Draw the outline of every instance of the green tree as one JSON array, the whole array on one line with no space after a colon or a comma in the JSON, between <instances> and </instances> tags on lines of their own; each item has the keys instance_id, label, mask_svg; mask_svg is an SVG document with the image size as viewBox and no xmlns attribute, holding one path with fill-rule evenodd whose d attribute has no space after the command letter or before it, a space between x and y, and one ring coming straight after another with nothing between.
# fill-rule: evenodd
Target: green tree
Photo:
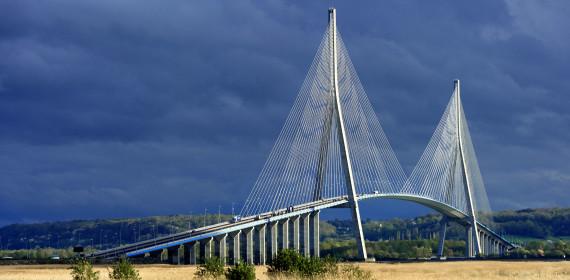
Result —
<instances>
[{"instance_id":1,"label":"green tree","mask_svg":"<svg viewBox=\"0 0 570 280\"><path fill-rule=\"evenodd\" d=\"M312 257L305 257L295 250L291 249L285 249L278 252L276 256L271 261L269 265L268 272L271 275L281 275L289 278L295 276L303 279L324 276L335 276L338 272L337 262L335 258L329 257L323 259Z\"/></svg>"},{"instance_id":2,"label":"green tree","mask_svg":"<svg viewBox=\"0 0 570 280\"><path fill-rule=\"evenodd\" d=\"M116 264L112 266L111 271L109 271L109 278L113 280L141 280L141 277L140 277L138 272L130 262L125 258L121 258Z\"/></svg>"},{"instance_id":3,"label":"green tree","mask_svg":"<svg viewBox=\"0 0 570 280\"><path fill-rule=\"evenodd\" d=\"M268 272L273 273L293 273L298 271L302 261L303 256L300 255L296 250L290 249L285 249L278 252L276 256L270 261L269 265Z\"/></svg>"},{"instance_id":4,"label":"green tree","mask_svg":"<svg viewBox=\"0 0 570 280\"><path fill-rule=\"evenodd\" d=\"M91 263L85 259L81 258L83 259L79 259L75 260L71 267L69 269L71 270L70 274L71 274L73 280L98 280L99 278L99 272L95 272Z\"/></svg>"},{"instance_id":5,"label":"green tree","mask_svg":"<svg viewBox=\"0 0 570 280\"><path fill-rule=\"evenodd\" d=\"M225 275L228 280L254 280L256 279L255 272L255 268L253 265L243 262L238 262L235 266L231 267L228 268L225 274Z\"/></svg>"},{"instance_id":6,"label":"green tree","mask_svg":"<svg viewBox=\"0 0 570 280\"><path fill-rule=\"evenodd\" d=\"M198 269L195 273L195 277L202 279L217 279L223 276L224 274L224 262L220 259L217 257L212 257L206 259L204 264L201 264L198 268Z\"/></svg>"}]
</instances>

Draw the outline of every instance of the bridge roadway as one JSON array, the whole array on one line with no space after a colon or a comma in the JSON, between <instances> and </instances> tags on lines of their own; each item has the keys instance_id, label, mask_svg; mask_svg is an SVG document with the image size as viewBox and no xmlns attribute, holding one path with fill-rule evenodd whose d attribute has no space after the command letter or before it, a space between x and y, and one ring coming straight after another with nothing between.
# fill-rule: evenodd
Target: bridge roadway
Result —
<instances>
[{"instance_id":1,"label":"bridge roadway","mask_svg":"<svg viewBox=\"0 0 570 280\"><path fill-rule=\"evenodd\" d=\"M204 227L194 229L170 235L147 240L92 253L87 257L102 259L110 259L123 256L132 257L140 256L145 254L179 246L185 244L239 231L254 228L254 227L308 214L328 208L337 208L346 207L349 203L347 195L342 197L330 198L294 206L289 209L282 209L253 216L245 217L236 222L224 222ZM375 193L358 195L358 200L381 198L403 200L415 202L431 208L439 212L451 220L457 221L465 225L469 224L468 216L461 211L451 206L436 201L432 199L414 195L404 194L377 194ZM480 222L477 222L482 234L497 241L497 243L506 245L505 248L513 248L514 245L497 234ZM499 250L504 253L507 250Z\"/></svg>"}]
</instances>

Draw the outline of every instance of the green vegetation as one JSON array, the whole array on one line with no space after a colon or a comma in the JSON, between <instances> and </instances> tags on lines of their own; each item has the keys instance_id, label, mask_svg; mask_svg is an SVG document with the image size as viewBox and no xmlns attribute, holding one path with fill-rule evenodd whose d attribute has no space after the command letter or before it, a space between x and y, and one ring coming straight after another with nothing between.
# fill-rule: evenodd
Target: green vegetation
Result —
<instances>
[{"instance_id":1,"label":"green vegetation","mask_svg":"<svg viewBox=\"0 0 570 280\"><path fill-rule=\"evenodd\" d=\"M220 279L224 278L231 280L255 280L255 268L253 265L243 262L239 261L236 265L228 267L224 272L224 262L216 257L206 259L205 263L200 265L195 273L195 277L199 279Z\"/></svg>"},{"instance_id":2,"label":"green vegetation","mask_svg":"<svg viewBox=\"0 0 570 280\"><path fill-rule=\"evenodd\" d=\"M371 273L363 270L359 266L349 264L341 265L339 270L339 264L335 258L328 256L324 258L305 257L295 250L291 249L286 249L279 252L270 262L268 270L268 274L272 277L276 277L310 279L334 278L345 279L372 279Z\"/></svg>"},{"instance_id":3,"label":"green vegetation","mask_svg":"<svg viewBox=\"0 0 570 280\"><path fill-rule=\"evenodd\" d=\"M201 264L195 274L196 277L200 279L217 279L221 278L224 274L224 262L218 258L216 257L212 257L206 259L204 264Z\"/></svg>"},{"instance_id":4,"label":"green vegetation","mask_svg":"<svg viewBox=\"0 0 570 280\"><path fill-rule=\"evenodd\" d=\"M10 225L0 228L0 258L9 257L16 259L48 260L55 256L65 259L74 256L70 247L77 245L85 246L88 252L161 236L223 221L230 220L230 215L214 215L196 216L180 215L134 219L121 219L59 222L35 224ZM559 241L567 244L570 240L570 208L551 208L549 209L527 209L515 211L502 211L494 213L492 217L482 217L493 230L523 247L517 251L516 256L556 256L563 252L568 255L567 251L558 249L554 244ZM363 228L370 255L380 259L419 259L434 255L437 249L440 215L432 214L409 219L371 220L364 221ZM345 220L321 221L321 247L323 255L331 255L339 258L350 259L356 257L351 221ZM447 256L463 256L465 232L464 226L453 223L448 227L445 249ZM541 243L541 249L533 249L537 242Z\"/></svg>"},{"instance_id":5,"label":"green vegetation","mask_svg":"<svg viewBox=\"0 0 570 280\"><path fill-rule=\"evenodd\" d=\"M109 272L109 278L113 280L141 280L141 277L140 277L138 272L134 267L127 259L123 258L121 258L118 262L114 264Z\"/></svg>"},{"instance_id":6,"label":"green vegetation","mask_svg":"<svg viewBox=\"0 0 570 280\"><path fill-rule=\"evenodd\" d=\"M295 250L291 249L286 249L278 252L276 256L270 261L268 271L269 275L282 275L286 277L292 277L294 276L302 278L314 278L318 276L323 276L332 272L331 270L336 269L336 262L331 258L323 259L311 257L305 257Z\"/></svg>"},{"instance_id":7,"label":"green vegetation","mask_svg":"<svg viewBox=\"0 0 570 280\"><path fill-rule=\"evenodd\" d=\"M437 251L438 240L389 240L387 241L368 241L366 245L369 256L374 257L379 260L384 259L424 259L432 257ZM321 254L326 255L330 255L340 259L354 259L357 257L356 244L354 240L344 240L342 241L328 240L321 243ZM465 241L447 240L444 248L446 256L457 257L464 255Z\"/></svg>"},{"instance_id":8,"label":"green vegetation","mask_svg":"<svg viewBox=\"0 0 570 280\"><path fill-rule=\"evenodd\" d=\"M74 257L73 248L68 248L63 249L45 248L37 248L29 250L22 249L18 250L4 250L0 251L0 258L9 257L16 259L24 259L39 260L62 259L68 259Z\"/></svg>"},{"instance_id":9,"label":"green vegetation","mask_svg":"<svg viewBox=\"0 0 570 280\"><path fill-rule=\"evenodd\" d=\"M73 280L98 280L99 278L99 272L95 272L91 263L85 259L83 258L78 258L80 259L76 259L70 268L71 272L70 273L72 277Z\"/></svg>"},{"instance_id":10,"label":"green vegetation","mask_svg":"<svg viewBox=\"0 0 570 280\"><path fill-rule=\"evenodd\" d=\"M211 214L209 215L184 215L156 216L141 218L82 220L29 224L18 224L8 225L0 228L0 250L11 250L45 248L54 248L58 249L76 246L93 247L97 249L108 248L166 235L213 224L219 221L227 221L231 219L231 215L223 215Z\"/></svg>"},{"instance_id":11,"label":"green vegetation","mask_svg":"<svg viewBox=\"0 0 570 280\"><path fill-rule=\"evenodd\" d=\"M255 268L253 265L243 262L237 262L239 263L232 267L228 268L225 273L226 279L231 280L254 280L256 279L255 272Z\"/></svg>"},{"instance_id":12,"label":"green vegetation","mask_svg":"<svg viewBox=\"0 0 570 280\"><path fill-rule=\"evenodd\" d=\"M516 258L538 258L542 257L555 258L565 258L570 255L570 243L566 241L558 240L555 241L549 240L545 241L530 241L526 243L524 247L518 248L511 252L511 257Z\"/></svg>"}]
</instances>

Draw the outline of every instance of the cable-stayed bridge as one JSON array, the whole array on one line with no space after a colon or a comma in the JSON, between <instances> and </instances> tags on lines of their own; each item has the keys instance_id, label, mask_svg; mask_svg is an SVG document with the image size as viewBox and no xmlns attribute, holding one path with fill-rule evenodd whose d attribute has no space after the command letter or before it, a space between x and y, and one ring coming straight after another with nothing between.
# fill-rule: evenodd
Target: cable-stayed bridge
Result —
<instances>
[{"instance_id":1,"label":"cable-stayed bridge","mask_svg":"<svg viewBox=\"0 0 570 280\"><path fill-rule=\"evenodd\" d=\"M305 80L273 148L238 217L231 221L97 252L89 256L96 258L134 257L156 255L170 259L176 263L196 263L197 260L216 256L233 263L243 259L251 263L264 264L281 249L293 248L308 256L319 256L319 219L321 209L345 207L351 212L359 258L365 260L367 256L358 203L364 199L383 198L412 201L434 209L442 214L438 255L443 256L444 242L448 222L455 221L466 227L466 257L505 254L513 245L490 229L484 220L490 209L462 105L459 79L454 81L453 94L433 135L418 163L408 178L404 172L392 149L352 64L347 50L336 26L336 11L333 7L329 12L329 23Z\"/></svg>"}]
</instances>

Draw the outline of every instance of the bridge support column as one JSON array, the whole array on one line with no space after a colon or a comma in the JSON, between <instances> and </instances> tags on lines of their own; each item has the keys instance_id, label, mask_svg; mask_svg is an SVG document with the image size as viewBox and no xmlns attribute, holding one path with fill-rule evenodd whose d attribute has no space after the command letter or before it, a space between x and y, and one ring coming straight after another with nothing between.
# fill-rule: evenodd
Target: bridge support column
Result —
<instances>
[{"instance_id":1,"label":"bridge support column","mask_svg":"<svg viewBox=\"0 0 570 280\"><path fill-rule=\"evenodd\" d=\"M301 233L303 237L302 240L301 248L301 252L304 256L309 257L310 255L310 215L308 214L303 214L301 217L302 226L301 229Z\"/></svg>"},{"instance_id":2,"label":"bridge support column","mask_svg":"<svg viewBox=\"0 0 570 280\"><path fill-rule=\"evenodd\" d=\"M474 255L477 257L478 256L483 256L485 255L484 248L484 243L483 245L484 240L484 236L483 232L479 232L479 235L478 235L480 246L479 244L480 251ZM475 244L474 246L476 246Z\"/></svg>"},{"instance_id":3,"label":"bridge support column","mask_svg":"<svg viewBox=\"0 0 570 280\"><path fill-rule=\"evenodd\" d=\"M180 259L179 254L179 248L178 246L176 247L171 247L167 249L167 259L170 264L179 264Z\"/></svg>"},{"instance_id":4,"label":"bridge support column","mask_svg":"<svg viewBox=\"0 0 570 280\"><path fill-rule=\"evenodd\" d=\"M473 253L473 235L472 230L473 232L473 227L469 225L467 225L466 228L466 248L465 253L466 251L465 257L468 258L472 258L474 254Z\"/></svg>"},{"instance_id":5,"label":"bridge support column","mask_svg":"<svg viewBox=\"0 0 570 280\"><path fill-rule=\"evenodd\" d=\"M260 265L265 265L266 263L266 225L264 224L257 227L258 235L258 263Z\"/></svg>"},{"instance_id":6,"label":"bridge support column","mask_svg":"<svg viewBox=\"0 0 570 280\"><path fill-rule=\"evenodd\" d=\"M483 232L479 232L480 251L479 254L480 256L484 256L486 254L485 245L485 236Z\"/></svg>"},{"instance_id":7,"label":"bridge support column","mask_svg":"<svg viewBox=\"0 0 570 280\"><path fill-rule=\"evenodd\" d=\"M227 263L227 234L223 234L225 235L218 236L216 239L216 252L219 259L225 264Z\"/></svg>"},{"instance_id":8,"label":"bridge support column","mask_svg":"<svg viewBox=\"0 0 570 280\"><path fill-rule=\"evenodd\" d=\"M440 226L439 239L437 256L441 259L444 255L444 248L446 236L446 232L448 221L447 217L446 216L442 216L442 218L440 222Z\"/></svg>"},{"instance_id":9,"label":"bridge support column","mask_svg":"<svg viewBox=\"0 0 570 280\"><path fill-rule=\"evenodd\" d=\"M317 210L312 213L311 214L311 238L312 236L310 243L312 248L311 252L313 257L320 257L320 224L319 226L320 220L320 211Z\"/></svg>"},{"instance_id":10,"label":"bridge support column","mask_svg":"<svg viewBox=\"0 0 570 280\"><path fill-rule=\"evenodd\" d=\"M250 228L252 229L248 229L245 231L246 243L246 262L250 264L254 264L254 237L253 239L254 233L254 228Z\"/></svg>"},{"instance_id":11,"label":"bridge support column","mask_svg":"<svg viewBox=\"0 0 570 280\"><path fill-rule=\"evenodd\" d=\"M184 255L185 249L184 245L179 245L177 249L177 256L176 263L177 265L181 265L184 264Z\"/></svg>"},{"instance_id":12,"label":"bridge support column","mask_svg":"<svg viewBox=\"0 0 570 280\"><path fill-rule=\"evenodd\" d=\"M277 254L278 250L278 222L271 222L270 225L270 246L271 256L272 260Z\"/></svg>"},{"instance_id":13,"label":"bridge support column","mask_svg":"<svg viewBox=\"0 0 570 280\"><path fill-rule=\"evenodd\" d=\"M197 255L198 251L198 246L197 242L194 242L190 243L186 243L184 246L184 263L187 264L196 264Z\"/></svg>"},{"instance_id":14,"label":"bridge support column","mask_svg":"<svg viewBox=\"0 0 570 280\"><path fill-rule=\"evenodd\" d=\"M214 246L213 237L209 237L211 238L204 239L200 241L200 249L201 259L204 261L212 257L215 250Z\"/></svg>"},{"instance_id":15,"label":"bridge support column","mask_svg":"<svg viewBox=\"0 0 570 280\"><path fill-rule=\"evenodd\" d=\"M293 230L293 249L297 251L298 253L300 250L300 236L299 223L300 217L298 216L296 216L292 218Z\"/></svg>"},{"instance_id":16,"label":"bridge support column","mask_svg":"<svg viewBox=\"0 0 570 280\"><path fill-rule=\"evenodd\" d=\"M482 242L482 246L481 244L482 250L481 255L484 256L488 255L488 241L487 236L484 232L480 232L480 239Z\"/></svg>"},{"instance_id":17,"label":"bridge support column","mask_svg":"<svg viewBox=\"0 0 570 280\"><path fill-rule=\"evenodd\" d=\"M160 257L161 262L165 262L168 261L168 249L164 248L161 252Z\"/></svg>"},{"instance_id":18,"label":"bridge support column","mask_svg":"<svg viewBox=\"0 0 570 280\"><path fill-rule=\"evenodd\" d=\"M241 248L240 244L241 234L241 229L237 231L232 233L230 233L231 240L231 250L232 248L231 257L231 262L232 264L236 264L240 261L241 257Z\"/></svg>"},{"instance_id":19,"label":"bridge support column","mask_svg":"<svg viewBox=\"0 0 570 280\"><path fill-rule=\"evenodd\" d=\"M495 250L497 247L497 243L495 239L495 237L491 236L490 239L491 241L489 245L491 246L491 250L489 250L489 254L492 256L497 254L496 250Z\"/></svg>"},{"instance_id":20,"label":"bridge support column","mask_svg":"<svg viewBox=\"0 0 570 280\"><path fill-rule=\"evenodd\" d=\"M282 249L288 249L289 247L289 219L287 218L282 221L281 227L282 231L281 230L282 239L281 237L282 245L281 243Z\"/></svg>"},{"instance_id":21,"label":"bridge support column","mask_svg":"<svg viewBox=\"0 0 570 280\"><path fill-rule=\"evenodd\" d=\"M492 243L493 241L491 236L489 235L487 235L487 250L486 255L489 256L493 254L493 243Z\"/></svg>"},{"instance_id":22,"label":"bridge support column","mask_svg":"<svg viewBox=\"0 0 570 280\"><path fill-rule=\"evenodd\" d=\"M491 254L491 246L490 241L491 243L490 237L489 235L485 233L484 235L485 237L485 255L488 256Z\"/></svg>"},{"instance_id":23,"label":"bridge support column","mask_svg":"<svg viewBox=\"0 0 570 280\"><path fill-rule=\"evenodd\" d=\"M488 256L492 255L492 240L490 235L486 234L485 233L486 237L486 256Z\"/></svg>"}]
</instances>

